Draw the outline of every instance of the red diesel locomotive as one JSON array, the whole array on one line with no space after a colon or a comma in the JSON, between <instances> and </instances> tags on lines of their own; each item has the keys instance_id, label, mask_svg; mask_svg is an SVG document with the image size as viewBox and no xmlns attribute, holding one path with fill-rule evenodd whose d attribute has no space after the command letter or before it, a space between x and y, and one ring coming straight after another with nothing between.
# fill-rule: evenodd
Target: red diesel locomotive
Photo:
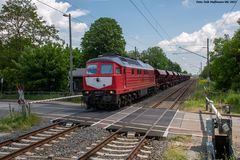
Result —
<instances>
[{"instance_id":1,"label":"red diesel locomotive","mask_svg":"<svg viewBox=\"0 0 240 160\"><path fill-rule=\"evenodd\" d=\"M87 62L86 70L86 74L84 76L83 85L84 89L83 94L84 100L89 107L99 107L103 106L112 108L114 106L118 108L123 105L130 103L134 100L155 91L155 81L154 68L148 64L144 63L141 61L123 57L115 55L109 55L107 56L102 56L98 58L92 59Z\"/></svg>"},{"instance_id":2,"label":"red diesel locomotive","mask_svg":"<svg viewBox=\"0 0 240 160\"><path fill-rule=\"evenodd\" d=\"M147 64L141 61L119 56L120 55L105 55L97 58L91 59L87 62L86 71L83 77L83 96L84 100L89 108L119 108L128 104L137 99L146 95L154 93L158 89L167 88L165 87L171 86L177 83L177 78L181 81L178 77L175 72L158 70Z\"/></svg>"}]
</instances>

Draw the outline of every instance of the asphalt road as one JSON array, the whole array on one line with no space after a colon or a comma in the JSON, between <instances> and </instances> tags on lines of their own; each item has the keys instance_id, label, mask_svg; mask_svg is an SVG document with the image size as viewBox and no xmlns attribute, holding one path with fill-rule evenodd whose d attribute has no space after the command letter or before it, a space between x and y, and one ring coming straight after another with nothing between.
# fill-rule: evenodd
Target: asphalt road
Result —
<instances>
[{"instance_id":1,"label":"asphalt road","mask_svg":"<svg viewBox=\"0 0 240 160\"><path fill-rule=\"evenodd\" d=\"M38 114L41 116L50 120L67 116L83 117L96 118L104 118L113 114L119 111L120 110L114 111L102 111L86 110L85 108L78 104L63 102L56 102L54 103L35 104L31 104L31 112L34 113ZM10 104L12 109L13 107L15 111L20 111L21 109L17 103L13 102L0 102L0 117L2 117L8 114L9 114L9 106ZM123 110L125 108L124 106Z\"/></svg>"}]
</instances>

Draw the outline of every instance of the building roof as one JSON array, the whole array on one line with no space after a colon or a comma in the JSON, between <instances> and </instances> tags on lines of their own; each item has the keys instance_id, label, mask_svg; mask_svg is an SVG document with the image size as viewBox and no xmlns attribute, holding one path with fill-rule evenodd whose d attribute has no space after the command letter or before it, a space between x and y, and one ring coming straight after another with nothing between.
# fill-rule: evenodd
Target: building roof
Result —
<instances>
[{"instance_id":1,"label":"building roof","mask_svg":"<svg viewBox=\"0 0 240 160\"><path fill-rule=\"evenodd\" d=\"M73 70L72 73L73 77L83 77L84 73L85 75L85 70L87 69L84 68L77 68Z\"/></svg>"}]
</instances>

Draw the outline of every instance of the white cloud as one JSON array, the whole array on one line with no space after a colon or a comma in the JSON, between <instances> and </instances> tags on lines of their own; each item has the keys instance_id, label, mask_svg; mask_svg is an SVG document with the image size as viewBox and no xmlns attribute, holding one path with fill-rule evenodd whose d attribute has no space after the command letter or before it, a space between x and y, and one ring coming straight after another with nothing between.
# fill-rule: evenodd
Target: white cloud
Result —
<instances>
[{"instance_id":1,"label":"white cloud","mask_svg":"<svg viewBox=\"0 0 240 160\"><path fill-rule=\"evenodd\" d=\"M72 10L70 10L71 5L67 2L58 2L55 0L41 0L42 2L47 4L65 13L70 13L72 17L72 35L73 46L78 47L79 47L80 41L84 33L88 28L87 24L82 22L76 22L73 18L76 18L87 15L90 11L80 9ZM56 28L60 30L60 37L65 40L66 43L70 42L69 41L68 28L69 30L69 21L68 17L64 17L61 13L41 3L36 0L32 0L36 5L38 9L37 11L40 17L41 15L45 21L46 20L48 24L52 24L56 26Z\"/></svg>"},{"instance_id":2,"label":"white cloud","mask_svg":"<svg viewBox=\"0 0 240 160\"><path fill-rule=\"evenodd\" d=\"M90 11L77 9L73 11L68 12L72 15L71 16L75 18L76 17L84 16L88 14L89 12Z\"/></svg>"},{"instance_id":3,"label":"white cloud","mask_svg":"<svg viewBox=\"0 0 240 160\"><path fill-rule=\"evenodd\" d=\"M204 56L206 56L206 48L207 38L209 38L211 43L210 44L210 51L213 47L213 45L212 41L217 37L221 37L225 34L229 34L231 37L234 33L234 32L238 27L237 21L240 16L240 11L236 11L234 12L226 13L218 20L214 22L211 22L203 26L200 30L190 33L183 32L179 35L170 40L164 40L159 42L158 45L159 46L164 49L165 52L168 53L168 56L173 59L181 65L183 69L184 69L190 72L194 73L198 72L196 68L191 67L191 65L198 65L199 65L202 61L204 66L205 62L205 59L203 59L197 56L195 56L191 54L181 54L181 57L185 57L184 61L175 55L171 54L172 53L186 53L186 51L179 49L179 46L183 47L189 50L200 54ZM186 68L184 64L185 63L192 64Z\"/></svg>"},{"instance_id":4,"label":"white cloud","mask_svg":"<svg viewBox=\"0 0 240 160\"><path fill-rule=\"evenodd\" d=\"M189 4L189 0L182 0L182 2L181 2L183 6L188 6Z\"/></svg>"},{"instance_id":5,"label":"white cloud","mask_svg":"<svg viewBox=\"0 0 240 160\"><path fill-rule=\"evenodd\" d=\"M62 1L57 2L56 0L41 0L41 2L45 3L50 6L59 10L65 13L70 13L72 17L72 30L73 46L78 47L79 47L80 42L81 38L86 30L88 29L88 25L86 24L87 23L74 21L73 18L76 18L87 15L90 11L80 9L72 10L70 10L71 5L67 2L60 2ZM59 31L60 38L62 38L67 44L69 41L69 37L68 32L69 24L68 17L64 17L63 14L41 3L36 0L31 1L37 6L37 12L39 16L43 17L44 20L50 25L55 25L56 27ZM7 1L5 0L0 0L0 9L2 8L2 4L3 4Z\"/></svg>"}]
</instances>

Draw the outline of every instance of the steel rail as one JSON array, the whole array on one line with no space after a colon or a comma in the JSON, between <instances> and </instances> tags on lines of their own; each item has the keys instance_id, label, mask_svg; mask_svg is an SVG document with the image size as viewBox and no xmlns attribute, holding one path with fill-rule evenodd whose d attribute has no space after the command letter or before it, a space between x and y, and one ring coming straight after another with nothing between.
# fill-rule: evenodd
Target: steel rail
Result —
<instances>
[{"instance_id":1,"label":"steel rail","mask_svg":"<svg viewBox=\"0 0 240 160\"><path fill-rule=\"evenodd\" d=\"M180 86L182 87L175 89L177 90L174 90L164 97L162 98L161 99L158 103L152 106L152 108L156 108L165 100L171 96L176 93L186 85Z\"/></svg>"},{"instance_id":2,"label":"steel rail","mask_svg":"<svg viewBox=\"0 0 240 160\"><path fill-rule=\"evenodd\" d=\"M148 130L142 138L140 142L138 144L132 151L128 156L126 159L129 160L135 159L134 158L145 143L146 141L146 139L148 135L151 131L156 125L159 121L165 114L165 113L171 109L172 109L172 108L182 96L192 84L194 82L192 82L187 86L188 87L184 86L179 89L183 89L181 88L186 87L182 93L180 93L182 94L178 96L173 105L166 109L164 112L155 122ZM178 91L174 92L175 93Z\"/></svg>"},{"instance_id":3,"label":"steel rail","mask_svg":"<svg viewBox=\"0 0 240 160\"><path fill-rule=\"evenodd\" d=\"M20 141L20 140L36 134L40 132L42 132L50 129L55 127L59 125L59 123L55 123L51 125L37 130L30 132L26 134L22 135L15 139L13 138L0 143L0 149L3 145L4 146L11 144L11 143Z\"/></svg>"},{"instance_id":4,"label":"steel rail","mask_svg":"<svg viewBox=\"0 0 240 160\"><path fill-rule=\"evenodd\" d=\"M77 159L79 160L86 160L91 156L93 155L101 149L107 144L117 137L117 136L123 128L118 129L117 131L113 133L97 145L91 149L83 155L82 156Z\"/></svg>"},{"instance_id":5,"label":"steel rail","mask_svg":"<svg viewBox=\"0 0 240 160\"><path fill-rule=\"evenodd\" d=\"M193 83L195 81L192 81L188 86L184 88L184 89L179 96L175 99L173 104L171 105L170 109L172 109L176 104L182 96L183 96Z\"/></svg>"},{"instance_id":6,"label":"steel rail","mask_svg":"<svg viewBox=\"0 0 240 160\"><path fill-rule=\"evenodd\" d=\"M109 143L114 139L115 139L120 132L124 127L122 127L105 139L100 143L94 147L86 153L77 159L80 160L86 160L88 159L97 152L102 149L105 145ZM140 150L147 140L147 136L156 125L158 122L165 114L170 108L169 108L164 111L164 112L155 122L147 131L145 134L141 139L134 149L131 151L126 159L129 160L133 159L138 152ZM172 95L177 92L184 87L186 86L184 84L183 86L172 92L163 98L162 97L161 102L153 106L158 106L163 101Z\"/></svg>"},{"instance_id":7,"label":"steel rail","mask_svg":"<svg viewBox=\"0 0 240 160\"><path fill-rule=\"evenodd\" d=\"M9 160L14 158L28 151L47 143L48 142L57 138L75 129L81 125L77 125L75 126L74 126L61 132L46 138L46 139L41 140L35 143L33 143L28 146L22 148L5 156L1 157L0 160Z\"/></svg>"},{"instance_id":8,"label":"steel rail","mask_svg":"<svg viewBox=\"0 0 240 160\"><path fill-rule=\"evenodd\" d=\"M154 123L147 131L138 144L132 151L128 156L126 159L128 160L132 160L136 155L143 145L145 144L146 140L146 139L148 135L156 125L163 116L164 116L167 111L169 111L170 108L169 108L167 109L163 112L163 113Z\"/></svg>"}]
</instances>

